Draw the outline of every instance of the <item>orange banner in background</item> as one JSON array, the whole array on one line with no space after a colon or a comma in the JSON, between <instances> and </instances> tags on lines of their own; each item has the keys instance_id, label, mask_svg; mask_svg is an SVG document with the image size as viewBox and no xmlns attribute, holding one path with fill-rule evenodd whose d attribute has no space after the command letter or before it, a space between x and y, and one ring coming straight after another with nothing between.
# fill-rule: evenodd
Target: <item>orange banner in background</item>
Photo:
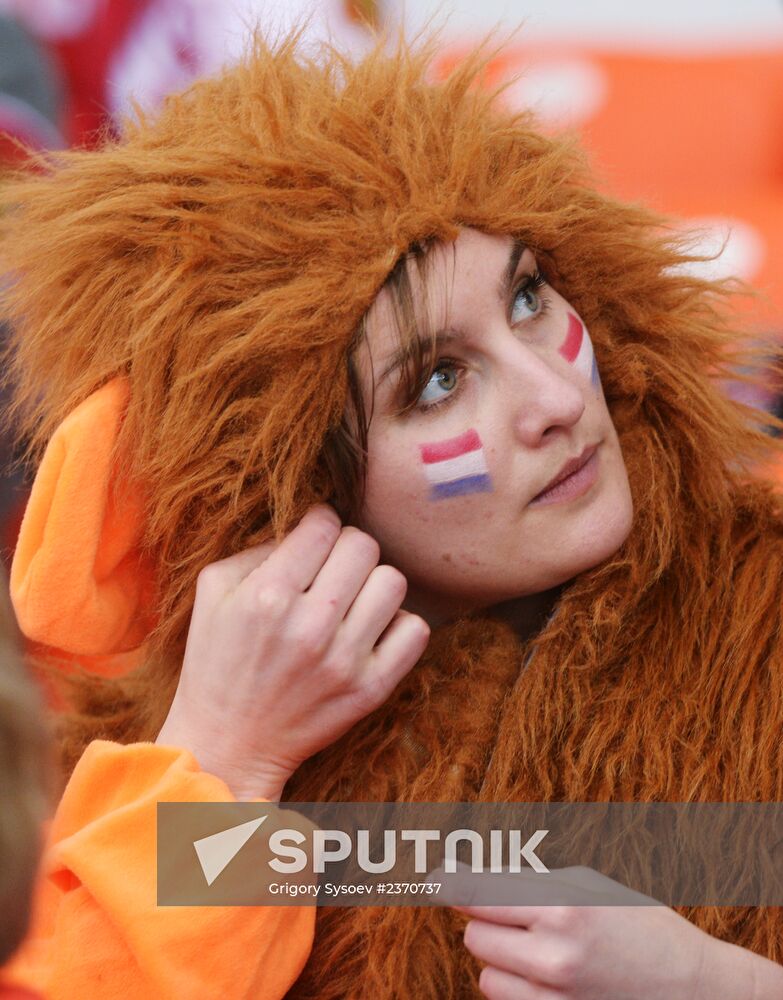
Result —
<instances>
[{"instance_id":1,"label":"orange banner in background","mask_svg":"<svg viewBox=\"0 0 783 1000\"><path fill-rule=\"evenodd\" d=\"M493 61L486 79L490 88L512 80L504 99L516 107L534 109L545 128L556 131L576 129L589 154L594 170L607 189L623 200L641 201L665 214L682 218L684 228L698 230L697 252L714 253L726 242L722 258L706 268L710 276L736 276L749 282L769 300L750 304L754 326L783 333L783 48L778 51L685 55L678 53L662 55L538 45L509 47ZM465 43L446 48L434 69L436 76L443 77L470 49Z\"/></svg>"}]
</instances>

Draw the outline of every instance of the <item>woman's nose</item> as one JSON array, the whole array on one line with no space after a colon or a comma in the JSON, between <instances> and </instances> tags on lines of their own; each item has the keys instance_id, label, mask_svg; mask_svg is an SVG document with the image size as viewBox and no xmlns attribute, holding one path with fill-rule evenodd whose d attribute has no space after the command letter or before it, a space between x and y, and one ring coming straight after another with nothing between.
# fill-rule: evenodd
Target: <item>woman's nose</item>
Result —
<instances>
[{"instance_id":1,"label":"woman's nose","mask_svg":"<svg viewBox=\"0 0 783 1000\"><path fill-rule=\"evenodd\" d=\"M519 440L528 447L536 447L545 438L568 432L578 422L585 410L587 386L582 386L576 373L563 372L560 365L542 356L527 346L518 344L517 351L521 356L516 359L514 385L510 387L514 418L514 430Z\"/></svg>"}]
</instances>

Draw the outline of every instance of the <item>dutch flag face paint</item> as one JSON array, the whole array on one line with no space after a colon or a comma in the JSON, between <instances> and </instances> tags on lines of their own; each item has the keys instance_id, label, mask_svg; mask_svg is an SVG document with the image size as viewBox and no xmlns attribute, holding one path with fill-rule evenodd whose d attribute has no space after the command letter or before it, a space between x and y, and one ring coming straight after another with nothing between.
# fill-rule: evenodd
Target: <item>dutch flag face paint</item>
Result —
<instances>
[{"instance_id":1,"label":"dutch flag face paint","mask_svg":"<svg viewBox=\"0 0 783 1000\"><path fill-rule=\"evenodd\" d=\"M457 437L419 446L426 476L431 485L430 497L434 500L480 492L491 492L491 483L481 441L476 429L471 429Z\"/></svg>"},{"instance_id":2,"label":"dutch flag face paint","mask_svg":"<svg viewBox=\"0 0 783 1000\"><path fill-rule=\"evenodd\" d=\"M570 363L574 365L585 377L589 379L596 391L600 390L600 379L591 341L587 332L581 320L573 314L569 313L568 318L568 330L565 340L559 349L559 353Z\"/></svg>"}]
</instances>

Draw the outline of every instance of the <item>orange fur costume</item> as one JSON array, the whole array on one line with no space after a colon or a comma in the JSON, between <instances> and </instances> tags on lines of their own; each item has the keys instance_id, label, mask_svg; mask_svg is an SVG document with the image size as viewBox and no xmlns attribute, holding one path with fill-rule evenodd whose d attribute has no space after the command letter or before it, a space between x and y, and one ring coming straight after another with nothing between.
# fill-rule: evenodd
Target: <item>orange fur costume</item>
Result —
<instances>
[{"instance_id":1,"label":"orange fur costume","mask_svg":"<svg viewBox=\"0 0 783 1000\"><path fill-rule=\"evenodd\" d=\"M43 504L18 582L30 584L22 605L60 608L55 642L45 621L35 638L65 648L88 657L126 650L137 623L148 622L140 669L116 681L86 682L65 736L71 762L97 734L121 742L155 738L176 685L198 572L207 564L290 528L313 501L334 496L334 469L324 459L324 443L339 432L348 392L347 362L359 322L398 257L416 240L452 240L461 225L520 238L535 250L552 285L574 306L591 332L606 396L628 468L636 515L631 536L616 555L566 586L557 613L531 643L521 643L507 626L479 614L436 630L425 656L388 704L302 768L286 789L293 800L783 800L783 639L780 586L783 575L783 520L773 488L751 472L776 446L716 385L732 342L718 289L677 268L685 256L657 217L598 194L570 145L541 136L529 116L507 113L477 86L481 61L469 61L441 85L427 82L427 51L376 52L354 67L330 53L318 64L302 59L291 40L272 52L260 43L244 64L169 101L157 120L132 124L124 139L97 152L57 155L42 175L18 182L8 193L2 267L16 276L5 297L16 328L9 373L16 381L15 407L35 460L72 410L108 383L129 388L99 491L101 498L83 530L91 545L69 549L69 517L79 520L79 498L60 477L61 529L42 542L51 505ZM460 942L462 919L446 909L322 910L312 958L291 994L297 998L476 997L476 965ZM687 915L709 932L783 962L783 916L775 909L700 909ZM25 575L43 546L54 567L70 560L89 600L69 604L67 577L54 590L46 571ZM112 506L136 512L120 546L105 517ZM141 585L148 566L155 586Z\"/></svg>"}]
</instances>

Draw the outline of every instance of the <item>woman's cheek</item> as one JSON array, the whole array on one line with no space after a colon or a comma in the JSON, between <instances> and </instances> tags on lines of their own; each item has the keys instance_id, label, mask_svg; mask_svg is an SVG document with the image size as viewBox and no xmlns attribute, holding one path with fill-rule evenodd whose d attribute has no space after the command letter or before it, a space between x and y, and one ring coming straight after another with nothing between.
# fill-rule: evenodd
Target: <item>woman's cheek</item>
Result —
<instances>
[{"instance_id":1,"label":"woman's cheek","mask_svg":"<svg viewBox=\"0 0 783 1000\"><path fill-rule=\"evenodd\" d=\"M558 350L562 357L571 364L589 381L597 392L601 392L601 383L596 359L590 337L581 319L569 311L568 316L568 327L565 339Z\"/></svg>"},{"instance_id":2,"label":"woman's cheek","mask_svg":"<svg viewBox=\"0 0 783 1000\"><path fill-rule=\"evenodd\" d=\"M413 434L403 442L389 438L376 441L371 450L362 527L375 537L381 545L384 559L414 577L442 573L453 559L462 563L469 554L468 564L478 565L477 525L485 526L492 519L491 500L479 495L495 493L496 487L488 467L486 450L477 429L469 427L454 437L425 439Z\"/></svg>"},{"instance_id":3,"label":"woman's cheek","mask_svg":"<svg viewBox=\"0 0 783 1000\"><path fill-rule=\"evenodd\" d=\"M491 492L493 488L481 439L475 428L470 428L454 437L420 443L418 447L422 474L427 485L427 496L430 501L439 501L476 493Z\"/></svg>"}]
</instances>

